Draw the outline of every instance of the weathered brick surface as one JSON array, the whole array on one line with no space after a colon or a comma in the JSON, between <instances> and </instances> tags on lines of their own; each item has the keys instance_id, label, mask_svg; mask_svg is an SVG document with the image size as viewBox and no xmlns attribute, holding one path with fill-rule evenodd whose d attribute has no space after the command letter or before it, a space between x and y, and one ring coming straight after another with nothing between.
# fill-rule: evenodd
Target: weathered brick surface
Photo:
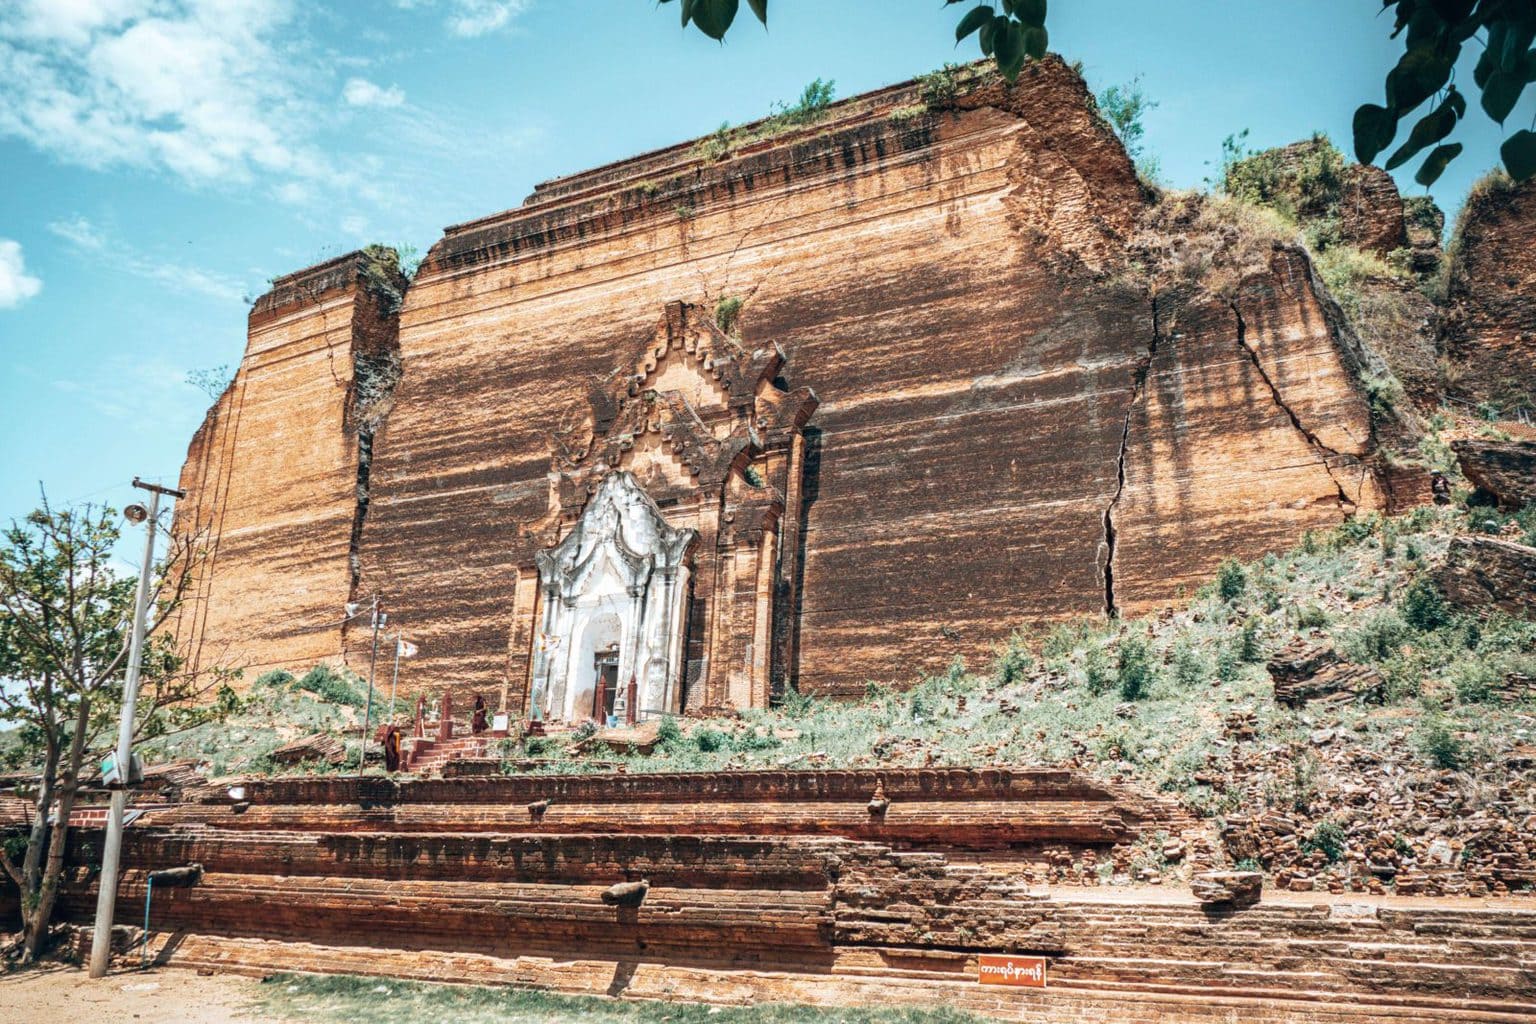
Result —
<instances>
[{"instance_id":1,"label":"weathered brick surface","mask_svg":"<svg viewBox=\"0 0 1536 1024\"><path fill-rule=\"evenodd\" d=\"M1453 441L1452 446L1462 472L1475 487L1493 497L1503 509L1516 510L1536 502L1536 441L1511 441L1499 442L1470 439ZM1536 364L1531 371L1536 374Z\"/></svg>"},{"instance_id":2,"label":"weathered brick surface","mask_svg":"<svg viewBox=\"0 0 1536 1024\"><path fill-rule=\"evenodd\" d=\"M1444 565L1436 572L1439 585L1453 603L1471 608L1495 608L1513 614L1536 619L1536 548L1490 537L1463 536L1452 539Z\"/></svg>"},{"instance_id":3,"label":"weathered brick surface","mask_svg":"<svg viewBox=\"0 0 1536 1024\"><path fill-rule=\"evenodd\" d=\"M1449 378L1451 393L1466 400L1490 402L1506 409L1515 407L1536 408L1536 248L1536 179L1517 185L1495 185L1474 191L1459 217L1451 259L1441 344L1452 369Z\"/></svg>"},{"instance_id":4,"label":"weathered brick surface","mask_svg":"<svg viewBox=\"0 0 1536 1024\"><path fill-rule=\"evenodd\" d=\"M149 946L161 963L231 970L313 970L524 986L652 999L956 1006L1006 1019L1033 1021L1514 1021L1535 1014L1536 910L1519 902L1275 900L1244 908L1203 908L1184 893L1037 887L1021 826L1012 849L981 856L965 851L971 837L1035 808L1091 802L1151 828L1154 803L1059 771L728 773L720 776L523 778L396 783L382 779L299 779L249 783L249 801L234 806L212 788L183 803L150 803L127 833L119 921L141 922L146 872L195 861L205 869L197 885L155 891ZM867 816L868 787L879 776L893 814L919 796L947 809L949 836L912 850L910 834L870 842L840 836L825 807L846 800ZM1051 986L1043 991L997 991L975 982L979 954L1008 951L1046 956ZM663 827L679 787L689 780L716 822L709 832L631 832L635 820ZM482 831L499 810L539 791L557 795L545 814L553 829ZM430 832L390 829L378 813L412 808L456 814L468 827ZM88 922L96 907L91 873L72 871L60 905L66 919ZM648 885L639 906L608 906L602 897L614 883L643 881ZM593 816L563 828L553 814L563 798L592 800ZM795 803L811 809L795 828L772 836L759 832ZM1107 840L1091 831L1061 845L1083 856ZM84 825L73 836L72 861L99 838ZM595 828L598 807L608 815L608 829ZM0 886L0 915L14 905Z\"/></svg>"},{"instance_id":5,"label":"weathered brick surface","mask_svg":"<svg viewBox=\"0 0 1536 1024\"><path fill-rule=\"evenodd\" d=\"M244 667L247 685L267 668L302 668L341 654L343 605L352 595L351 547L358 514L359 452L356 359L386 357L395 350L396 320L367 286L364 256L353 253L277 280L251 309L248 346L236 375L193 438L179 483L189 496L177 504L177 530L199 536L206 553L189 599L179 612L174 634L195 664Z\"/></svg>"}]
</instances>

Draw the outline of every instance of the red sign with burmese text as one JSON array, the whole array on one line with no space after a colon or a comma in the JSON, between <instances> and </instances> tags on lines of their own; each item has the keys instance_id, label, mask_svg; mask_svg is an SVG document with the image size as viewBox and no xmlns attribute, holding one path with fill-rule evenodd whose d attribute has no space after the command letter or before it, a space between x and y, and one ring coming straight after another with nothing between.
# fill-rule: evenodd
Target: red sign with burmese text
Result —
<instances>
[{"instance_id":1,"label":"red sign with burmese text","mask_svg":"<svg viewBox=\"0 0 1536 1024\"><path fill-rule=\"evenodd\" d=\"M1046 987L1046 960L1040 957L1003 955L980 955L978 959L979 983L1040 988Z\"/></svg>"}]
</instances>

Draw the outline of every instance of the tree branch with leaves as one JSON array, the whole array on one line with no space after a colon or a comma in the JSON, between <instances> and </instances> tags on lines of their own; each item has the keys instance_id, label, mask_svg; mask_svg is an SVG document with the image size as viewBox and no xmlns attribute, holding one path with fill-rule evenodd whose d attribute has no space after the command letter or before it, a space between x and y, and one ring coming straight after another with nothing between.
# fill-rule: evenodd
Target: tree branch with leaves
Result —
<instances>
[{"instance_id":1,"label":"tree branch with leaves","mask_svg":"<svg viewBox=\"0 0 1536 1024\"><path fill-rule=\"evenodd\" d=\"M23 925L22 960L33 960L43 946L62 879L69 821L90 754L112 740L123 688L136 580L113 570L112 559L120 534L116 512L103 506L55 509L44 494L39 508L0 531L0 724L16 727L20 743L11 757L38 771L32 794L32 821L24 836L0 837L0 867L21 892ZM221 671L188 672L163 628L184 600L202 556L199 536L182 535L171 538L169 554L157 569L151 588L153 613L141 668L146 684L134 712L136 733L163 728L169 712L183 719L226 677Z\"/></svg>"}]
</instances>

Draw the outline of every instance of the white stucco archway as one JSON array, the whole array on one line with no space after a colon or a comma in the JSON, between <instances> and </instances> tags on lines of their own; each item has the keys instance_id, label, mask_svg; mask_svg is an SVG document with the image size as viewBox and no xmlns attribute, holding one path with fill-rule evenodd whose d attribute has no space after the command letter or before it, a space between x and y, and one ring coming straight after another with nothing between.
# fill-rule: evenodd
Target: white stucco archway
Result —
<instances>
[{"instance_id":1,"label":"white stucco archway","mask_svg":"<svg viewBox=\"0 0 1536 1024\"><path fill-rule=\"evenodd\" d=\"M629 472L613 472L603 479L569 535L554 547L536 554L545 605L534 675L534 702L543 715L578 721L591 716L595 683L594 654L616 639L619 645L615 715L622 721L638 721L653 712L676 712L683 653L687 568L683 561L696 531L672 528ZM635 707L630 706L631 679Z\"/></svg>"}]
</instances>

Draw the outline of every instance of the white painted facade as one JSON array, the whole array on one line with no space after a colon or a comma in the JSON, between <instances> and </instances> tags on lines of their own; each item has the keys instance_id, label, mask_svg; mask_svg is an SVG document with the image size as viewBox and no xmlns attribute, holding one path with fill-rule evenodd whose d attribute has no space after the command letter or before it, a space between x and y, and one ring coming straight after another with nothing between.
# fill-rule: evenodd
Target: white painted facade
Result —
<instances>
[{"instance_id":1,"label":"white painted facade","mask_svg":"<svg viewBox=\"0 0 1536 1024\"><path fill-rule=\"evenodd\" d=\"M598 656L618 646L617 694L612 711L620 722L679 711L688 579L685 557L697 531L673 528L630 473L618 470L604 477L571 532L552 548L536 554L543 604L533 675L532 700L542 718L581 721L594 717ZM635 681L636 709L628 708L629 683Z\"/></svg>"}]
</instances>

